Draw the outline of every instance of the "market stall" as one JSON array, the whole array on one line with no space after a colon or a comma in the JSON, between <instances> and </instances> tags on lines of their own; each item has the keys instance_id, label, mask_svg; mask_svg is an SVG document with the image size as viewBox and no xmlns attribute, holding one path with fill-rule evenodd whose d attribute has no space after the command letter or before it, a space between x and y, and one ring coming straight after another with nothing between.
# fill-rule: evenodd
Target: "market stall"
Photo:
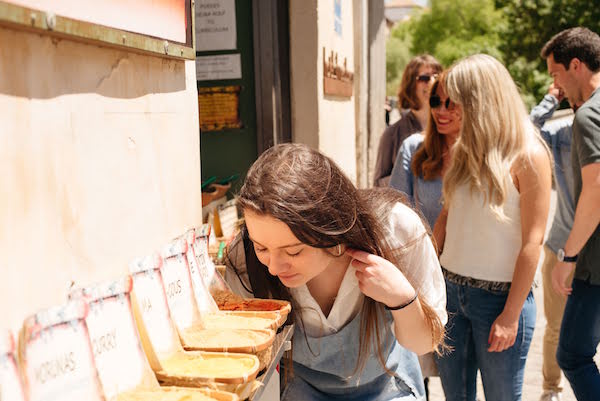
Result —
<instances>
[{"instance_id":1,"label":"market stall","mask_svg":"<svg viewBox=\"0 0 600 401\"><path fill-rule=\"evenodd\" d=\"M270 379L278 381L275 368L290 337L283 312L220 311L210 290L227 291L208 252L210 229L185 230L202 224L199 124L194 20L195 13L193 0L131 1L107 1L95 5L69 0L0 0L0 109L6 112L0 153L7 164L0 175L9 190L3 200L0 263L11 268L2 283L2 325L21 332L16 340L9 334L0 338L0 398L36 400L177 400L186 395L195 400L278 399L279 391L268 393ZM247 339L264 333L264 338L242 345L226 339L234 330ZM155 249L156 255L131 264L128 272L126 262Z\"/></svg>"}]
</instances>

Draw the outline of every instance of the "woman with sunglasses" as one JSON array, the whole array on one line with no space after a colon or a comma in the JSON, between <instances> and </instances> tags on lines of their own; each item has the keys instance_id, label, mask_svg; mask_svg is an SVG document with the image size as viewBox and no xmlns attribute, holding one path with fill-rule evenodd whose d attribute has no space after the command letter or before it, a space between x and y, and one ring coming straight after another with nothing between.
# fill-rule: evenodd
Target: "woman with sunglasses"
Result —
<instances>
[{"instance_id":1,"label":"woman with sunglasses","mask_svg":"<svg viewBox=\"0 0 600 401\"><path fill-rule=\"evenodd\" d=\"M442 65L431 55L421 55L412 59L406 67L403 73L398 94L398 103L401 110L401 117L397 122L386 128L380 139L374 175L374 186L388 186L393 165L402 142L411 134L422 131L429 117L429 107L428 102L431 84L438 73L442 72Z\"/></svg>"},{"instance_id":2,"label":"woman with sunglasses","mask_svg":"<svg viewBox=\"0 0 600 401\"><path fill-rule=\"evenodd\" d=\"M454 351L436 360L447 401L475 401L477 370L481 373L486 401L521 401L524 368L535 325L536 307L531 288L541 252L550 203L551 181L551 157L546 146L530 120L517 88L505 67L493 57L480 54L462 59L449 69L445 86L450 98L462 112L461 130L452 152L452 160L443 180L444 207L434 227L434 235L441 250L440 262L446 281L448 318L447 339Z\"/></svg>"},{"instance_id":3,"label":"woman with sunglasses","mask_svg":"<svg viewBox=\"0 0 600 401\"><path fill-rule=\"evenodd\" d=\"M461 111L448 97L444 88L445 74L443 73L433 84L429 100L430 112L429 120L424 133L413 134L402 143L393 168L390 181L390 186L405 193L412 206L424 216L430 227L433 227L442 208L441 199L443 173L448 169L450 162L450 150L458 137L461 121ZM438 376L432 353L419 357L422 373L425 380L425 389L428 390L428 377Z\"/></svg>"},{"instance_id":4,"label":"woman with sunglasses","mask_svg":"<svg viewBox=\"0 0 600 401\"><path fill-rule=\"evenodd\" d=\"M433 84L429 100L430 112L429 120L424 134L418 133L412 135L405 140L399 150L390 179L390 186L405 193L413 206L421 212L432 228L441 210L442 176L450 164L450 150L458 137L460 130L462 113L460 108L455 105L448 97L444 86L445 75L443 75Z\"/></svg>"}]
</instances>

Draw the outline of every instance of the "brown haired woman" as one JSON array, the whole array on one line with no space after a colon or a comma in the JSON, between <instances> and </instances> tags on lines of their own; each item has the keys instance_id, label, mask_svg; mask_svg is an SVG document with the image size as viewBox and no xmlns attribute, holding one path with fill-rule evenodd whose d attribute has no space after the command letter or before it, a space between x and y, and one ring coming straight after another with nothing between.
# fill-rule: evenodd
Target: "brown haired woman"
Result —
<instances>
[{"instance_id":1,"label":"brown haired woman","mask_svg":"<svg viewBox=\"0 0 600 401\"><path fill-rule=\"evenodd\" d=\"M390 186L405 193L412 205L423 214L430 226L434 226L436 220L442 209L441 199L442 195L442 175L449 168L451 160L450 151L457 139L460 132L462 117L461 110L454 105L449 99L444 86L444 73L440 78L433 84L429 101L431 111L428 124L424 134L414 134L405 140L399 150L390 179Z\"/></svg>"},{"instance_id":2,"label":"brown haired woman","mask_svg":"<svg viewBox=\"0 0 600 401\"><path fill-rule=\"evenodd\" d=\"M400 120L388 127L382 135L379 144L374 177L374 186L387 186L397 153L403 141L412 134L423 130L429 117L429 101L430 87L434 77L442 71L442 65L431 55L421 55L412 59L406 67L403 73L398 94L398 102L402 111Z\"/></svg>"},{"instance_id":3,"label":"brown haired woman","mask_svg":"<svg viewBox=\"0 0 600 401\"><path fill-rule=\"evenodd\" d=\"M414 211L400 201L392 188L361 194L330 158L302 144L277 145L263 153L250 169L238 199L245 216L245 228L229 248L226 278L233 289L245 296L270 297L289 300L293 306L293 319L296 324L293 339L293 376L282 396L283 400L325 400L335 397L351 400L410 400L423 398L422 378L415 353L422 354L437 349L443 338L443 325L447 320L443 282L435 251L424 226Z\"/></svg>"}]
</instances>

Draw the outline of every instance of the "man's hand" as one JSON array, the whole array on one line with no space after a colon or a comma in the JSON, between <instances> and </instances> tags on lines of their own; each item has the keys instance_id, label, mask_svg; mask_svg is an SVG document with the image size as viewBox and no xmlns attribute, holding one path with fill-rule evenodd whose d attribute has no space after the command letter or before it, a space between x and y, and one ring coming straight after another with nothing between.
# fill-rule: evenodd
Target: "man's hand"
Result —
<instances>
[{"instance_id":1,"label":"man's hand","mask_svg":"<svg viewBox=\"0 0 600 401\"><path fill-rule=\"evenodd\" d=\"M548 93L549 94L553 96L557 99L559 103L564 99L564 94L563 90L559 87L554 85L554 83L553 83L549 86Z\"/></svg>"},{"instance_id":2,"label":"man's hand","mask_svg":"<svg viewBox=\"0 0 600 401\"><path fill-rule=\"evenodd\" d=\"M570 276L575 268L575 263L557 262L554 267L552 273L552 286L555 292L561 295L566 296L570 295L572 291L572 287L570 285L567 281Z\"/></svg>"}]
</instances>

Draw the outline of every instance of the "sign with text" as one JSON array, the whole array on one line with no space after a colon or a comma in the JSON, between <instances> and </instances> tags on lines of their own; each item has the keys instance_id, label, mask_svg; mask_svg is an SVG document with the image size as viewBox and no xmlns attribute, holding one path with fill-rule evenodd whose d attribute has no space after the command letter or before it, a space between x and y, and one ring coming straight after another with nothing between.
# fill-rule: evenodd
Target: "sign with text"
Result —
<instances>
[{"instance_id":1,"label":"sign with text","mask_svg":"<svg viewBox=\"0 0 600 401\"><path fill-rule=\"evenodd\" d=\"M175 324L180 331L195 325L200 324L200 318L198 309L196 305L191 280L186 254L188 246L184 239L178 239L174 244L170 244L164 252L163 257L164 262L161 271L163 279L168 303L171 314Z\"/></svg>"},{"instance_id":2,"label":"sign with text","mask_svg":"<svg viewBox=\"0 0 600 401\"><path fill-rule=\"evenodd\" d=\"M208 289L208 283L204 279L204 267L199 263L204 259L198 258L196 253L196 249L193 245L189 246L186 254L193 288L198 309L202 313L218 312L218 308ZM196 230L191 228L185 235L188 244L194 244L196 236L195 234Z\"/></svg>"},{"instance_id":3,"label":"sign with text","mask_svg":"<svg viewBox=\"0 0 600 401\"><path fill-rule=\"evenodd\" d=\"M233 129L242 128L242 123L240 119L239 106L239 98L240 86L198 88L198 101L200 124L201 131L216 131L226 129Z\"/></svg>"},{"instance_id":4,"label":"sign with text","mask_svg":"<svg viewBox=\"0 0 600 401\"><path fill-rule=\"evenodd\" d=\"M241 79L242 77L241 57L239 53L237 54L232 54L208 56L200 56L196 58L196 77L198 81L217 80L226 80Z\"/></svg>"},{"instance_id":5,"label":"sign with text","mask_svg":"<svg viewBox=\"0 0 600 401\"><path fill-rule=\"evenodd\" d=\"M88 301L90 309L86 319L97 369L105 396L110 399L123 392L136 389L158 388L158 383L147 361L140 342L132 310L130 295L132 279L128 276L120 280L99 284L94 287L85 288L70 294L76 297L78 296Z\"/></svg>"},{"instance_id":6,"label":"sign with text","mask_svg":"<svg viewBox=\"0 0 600 401\"><path fill-rule=\"evenodd\" d=\"M225 50L236 49L236 23L235 0L196 0L195 5L196 49L198 51Z\"/></svg>"},{"instance_id":7,"label":"sign with text","mask_svg":"<svg viewBox=\"0 0 600 401\"><path fill-rule=\"evenodd\" d=\"M101 390L85 319L87 312L87 306L83 301L69 303L66 307L54 308L37 315L26 323L25 368L30 401L47 401L51 400L72 401L88 400L93 401L105 401Z\"/></svg>"},{"instance_id":8,"label":"sign with text","mask_svg":"<svg viewBox=\"0 0 600 401\"><path fill-rule=\"evenodd\" d=\"M159 360L165 359L178 351L182 350L177 331L171 319L161 275L159 269L152 269L142 272L133 272L133 285L134 291L145 329L153 349Z\"/></svg>"}]
</instances>

